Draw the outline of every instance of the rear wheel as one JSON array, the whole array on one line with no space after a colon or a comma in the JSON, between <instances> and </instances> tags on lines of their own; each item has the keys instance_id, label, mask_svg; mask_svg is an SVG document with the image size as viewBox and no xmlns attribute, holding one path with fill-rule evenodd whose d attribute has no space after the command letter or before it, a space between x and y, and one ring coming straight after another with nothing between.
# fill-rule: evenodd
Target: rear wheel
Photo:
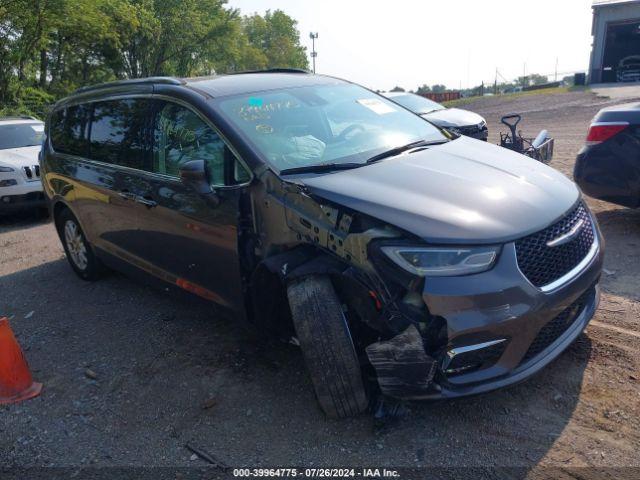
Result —
<instances>
[{"instance_id":1,"label":"rear wheel","mask_svg":"<svg viewBox=\"0 0 640 480\"><path fill-rule=\"evenodd\" d=\"M91 246L87 240L75 216L67 208L61 212L56 220L56 225L68 260L75 273L81 278L88 281L95 280L99 278L104 269L103 265L95 255Z\"/></svg>"},{"instance_id":2,"label":"rear wheel","mask_svg":"<svg viewBox=\"0 0 640 480\"><path fill-rule=\"evenodd\" d=\"M364 411L368 405L367 396L363 382L359 363L344 313L339 299L328 276L309 276L288 284L287 293L295 329L316 394L320 406L328 416L338 418L354 416Z\"/></svg>"}]
</instances>

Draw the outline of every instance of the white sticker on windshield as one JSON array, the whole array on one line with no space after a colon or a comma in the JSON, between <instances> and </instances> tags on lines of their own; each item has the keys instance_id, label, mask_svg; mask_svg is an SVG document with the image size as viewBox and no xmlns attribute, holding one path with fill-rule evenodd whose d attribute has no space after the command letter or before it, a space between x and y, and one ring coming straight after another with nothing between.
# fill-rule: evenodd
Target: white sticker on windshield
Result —
<instances>
[{"instance_id":1,"label":"white sticker on windshield","mask_svg":"<svg viewBox=\"0 0 640 480\"><path fill-rule=\"evenodd\" d=\"M378 99L374 98L370 98L368 99L361 99L356 101L365 107L366 107L374 112L379 115L387 114L388 113L392 113L396 111L396 109L390 105Z\"/></svg>"},{"instance_id":2,"label":"white sticker on windshield","mask_svg":"<svg viewBox=\"0 0 640 480\"><path fill-rule=\"evenodd\" d=\"M31 127L34 131L39 133L44 132L44 125L31 125Z\"/></svg>"}]
</instances>

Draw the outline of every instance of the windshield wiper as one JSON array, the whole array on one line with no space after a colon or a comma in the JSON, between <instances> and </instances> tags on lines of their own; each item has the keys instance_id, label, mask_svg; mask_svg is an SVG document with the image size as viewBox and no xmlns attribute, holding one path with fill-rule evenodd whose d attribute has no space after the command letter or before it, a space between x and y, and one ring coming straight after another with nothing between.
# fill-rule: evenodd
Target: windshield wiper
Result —
<instances>
[{"instance_id":1,"label":"windshield wiper","mask_svg":"<svg viewBox=\"0 0 640 480\"><path fill-rule=\"evenodd\" d=\"M281 170L279 174L284 175L308 173L321 173L340 170L345 170L357 168L373 163L382 159L398 155L406 151L419 147L437 145L448 142L439 140L435 141L419 140L408 144L385 151L370 158L366 162L358 163L353 162L347 163L331 163L319 164L290 168Z\"/></svg>"},{"instance_id":2,"label":"windshield wiper","mask_svg":"<svg viewBox=\"0 0 640 480\"><path fill-rule=\"evenodd\" d=\"M366 165L366 163L355 163L332 163L318 164L284 169L280 171L281 175L299 174L306 173L321 173L340 170L345 170L357 168Z\"/></svg>"},{"instance_id":3,"label":"windshield wiper","mask_svg":"<svg viewBox=\"0 0 640 480\"><path fill-rule=\"evenodd\" d=\"M446 143L446 141L432 141L420 140L402 146L396 147L373 156L366 161L366 165L367 164L373 163L382 159L398 155L404 152L418 147L436 145Z\"/></svg>"}]
</instances>

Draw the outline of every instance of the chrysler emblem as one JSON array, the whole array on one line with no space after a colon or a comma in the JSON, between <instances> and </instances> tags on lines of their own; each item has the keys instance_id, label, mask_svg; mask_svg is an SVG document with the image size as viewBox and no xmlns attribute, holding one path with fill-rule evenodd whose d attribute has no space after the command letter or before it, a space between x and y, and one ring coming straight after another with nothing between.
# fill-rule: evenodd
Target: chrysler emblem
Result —
<instances>
[{"instance_id":1,"label":"chrysler emblem","mask_svg":"<svg viewBox=\"0 0 640 480\"><path fill-rule=\"evenodd\" d=\"M547 242L546 245L551 248L559 246L567 243L571 241L578 235L580 230L585 223L584 219L580 219L568 232L561 235L554 239Z\"/></svg>"}]
</instances>

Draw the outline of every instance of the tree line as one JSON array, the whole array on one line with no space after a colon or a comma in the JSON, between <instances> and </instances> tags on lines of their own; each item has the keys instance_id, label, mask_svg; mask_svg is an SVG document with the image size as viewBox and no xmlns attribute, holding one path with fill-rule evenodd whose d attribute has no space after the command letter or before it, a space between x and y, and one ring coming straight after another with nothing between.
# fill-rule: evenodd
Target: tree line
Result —
<instances>
[{"instance_id":1,"label":"tree line","mask_svg":"<svg viewBox=\"0 0 640 480\"><path fill-rule=\"evenodd\" d=\"M237 71L281 67L308 68L306 48L301 45L296 21L280 10L246 16L226 5L226 0L0 0L0 115L15 114L43 115L48 105L80 86L118 79L168 75L188 77Z\"/></svg>"},{"instance_id":2,"label":"tree line","mask_svg":"<svg viewBox=\"0 0 640 480\"><path fill-rule=\"evenodd\" d=\"M543 75L533 73L526 76L522 76L512 81L492 82L484 83L465 89L450 89L442 84L435 84L430 86L426 84L421 85L415 90L409 90L410 93L415 93L421 95L429 93L439 93L453 91L460 92L462 96L473 96L482 95L485 93L512 93L526 87L542 85L549 83L549 76ZM561 80L563 84L571 86L574 81L574 76L564 76ZM400 86L396 86L390 91L395 92L405 92L406 90Z\"/></svg>"}]
</instances>

